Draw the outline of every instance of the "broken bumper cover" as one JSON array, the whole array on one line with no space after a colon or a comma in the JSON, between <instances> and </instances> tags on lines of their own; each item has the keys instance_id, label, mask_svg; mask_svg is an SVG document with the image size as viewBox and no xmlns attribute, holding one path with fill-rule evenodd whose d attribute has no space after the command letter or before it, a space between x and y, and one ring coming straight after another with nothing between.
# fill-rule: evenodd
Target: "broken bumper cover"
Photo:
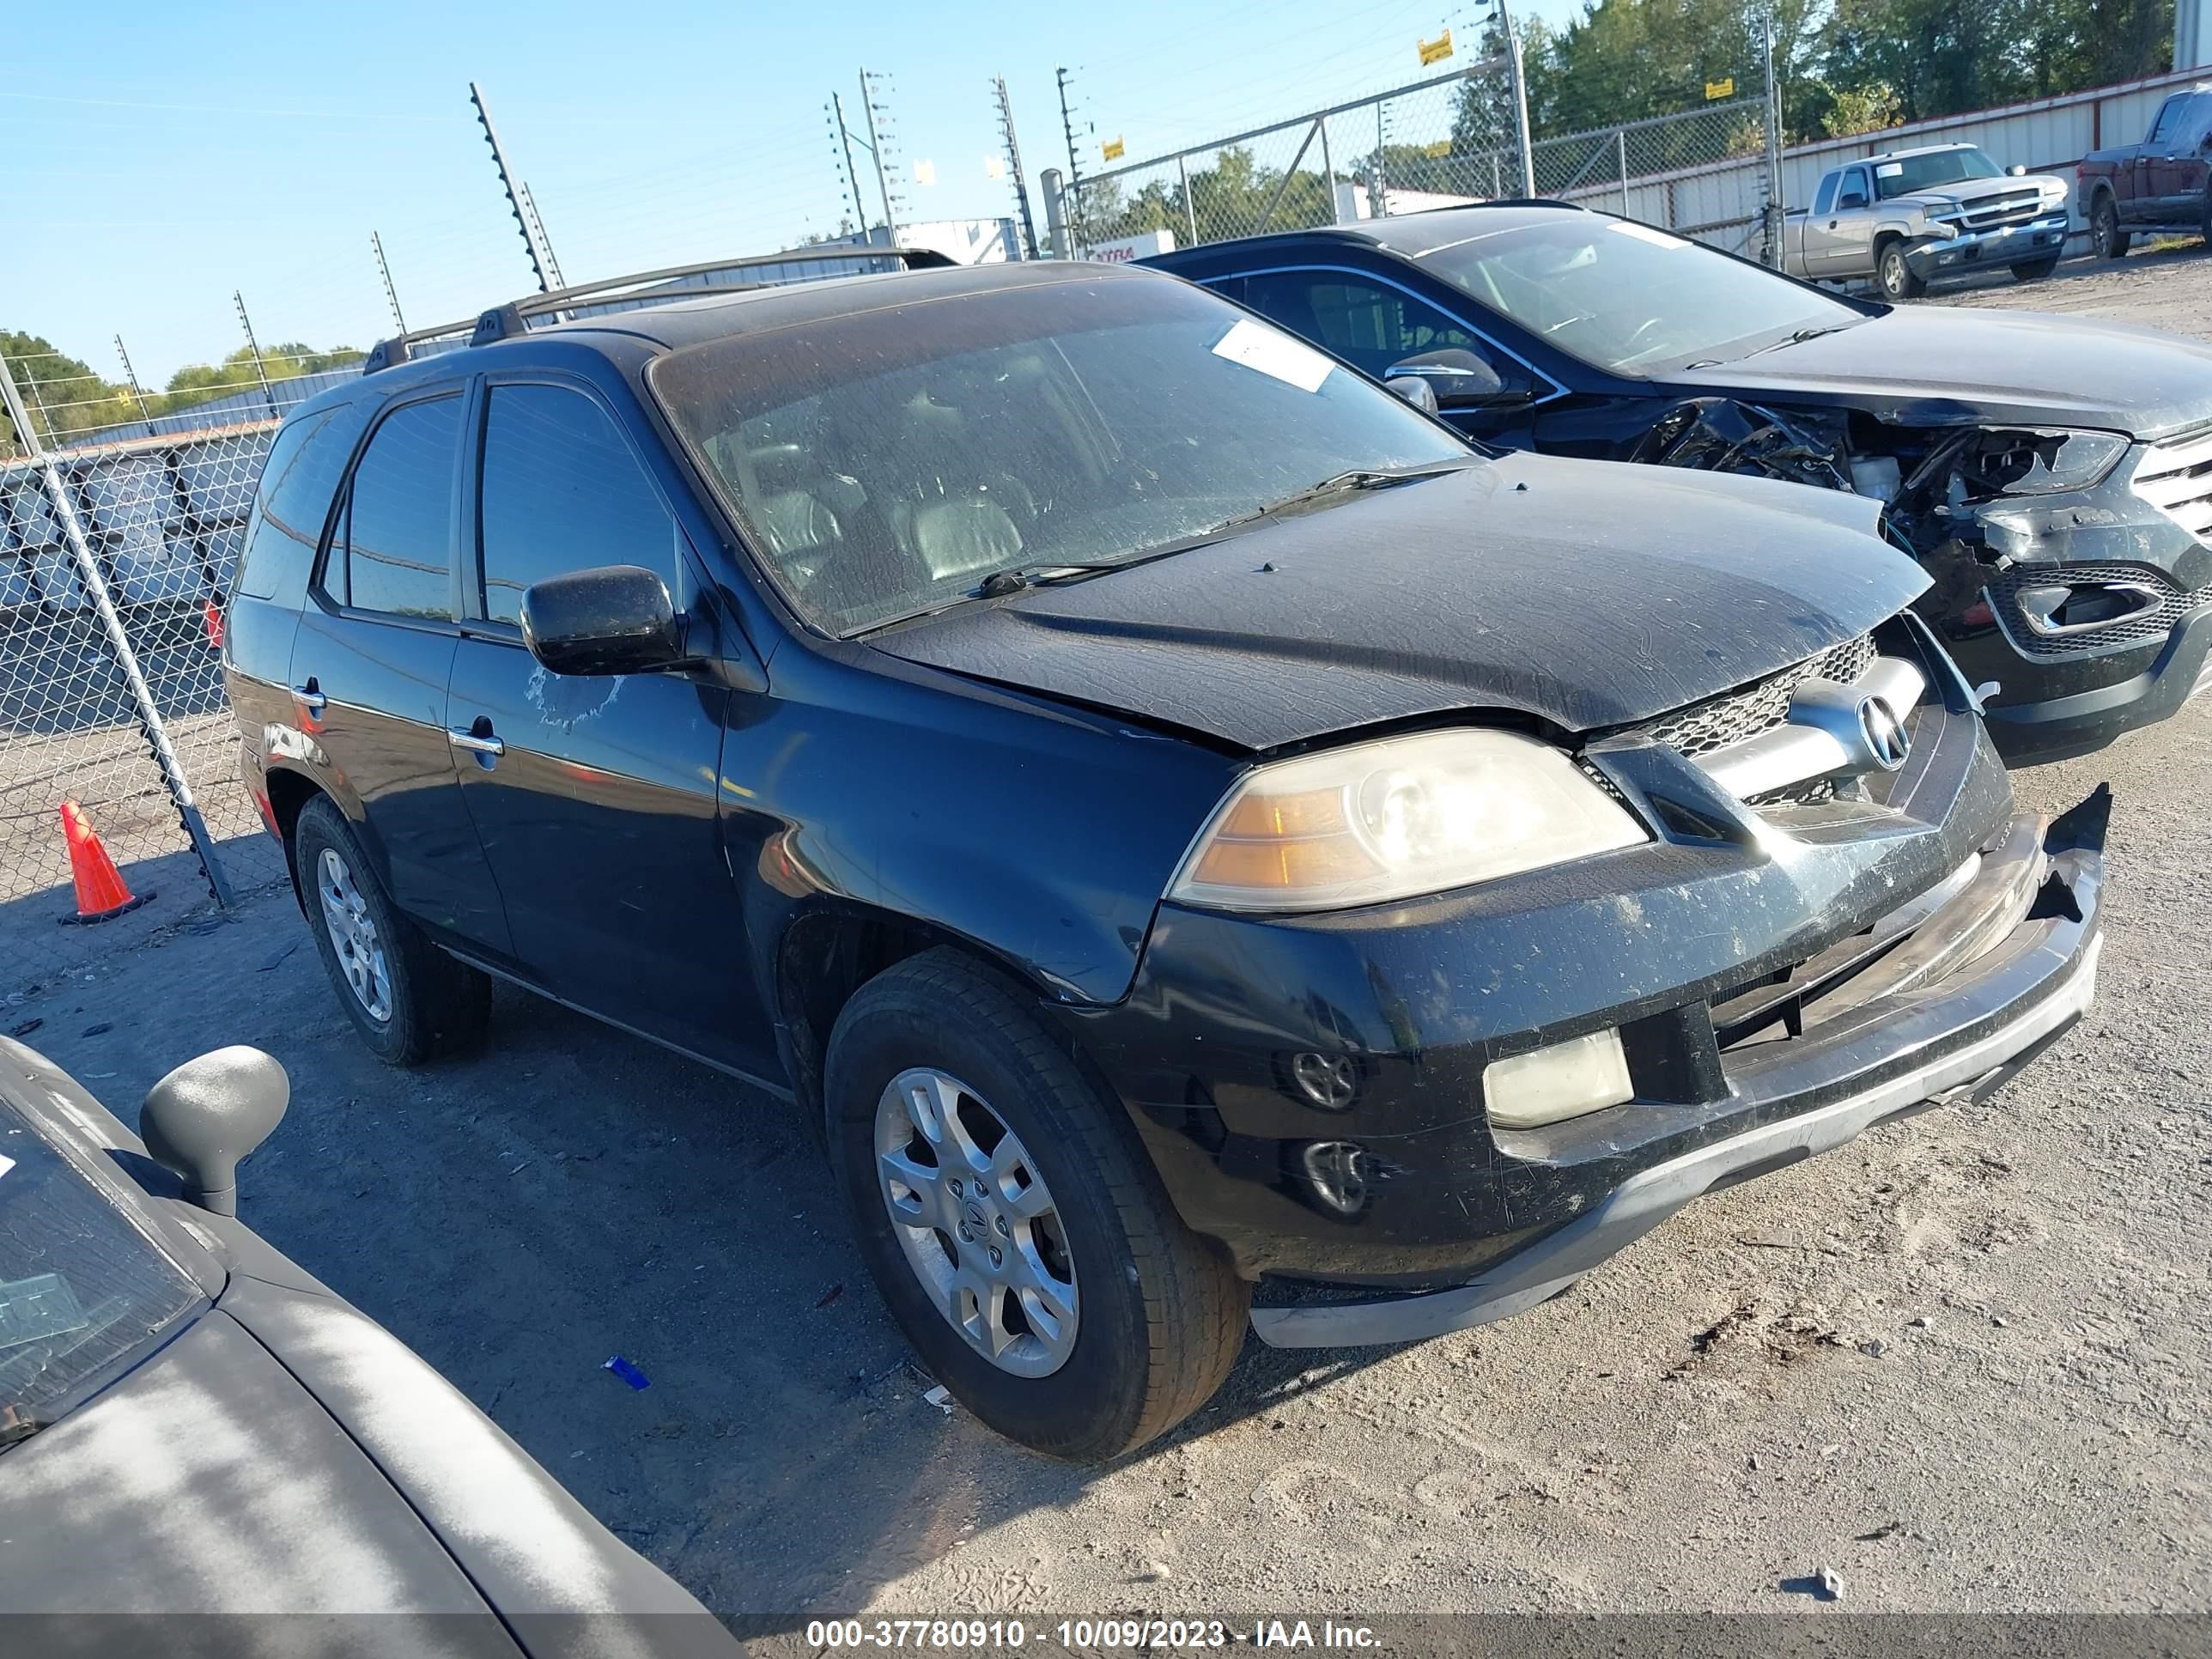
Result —
<instances>
[{"instance_id":1,"label":"broken bumper cover","mask_svg":"<svg viewBox=\"0 0 2212 1659\"><path fill-rule=\"evenodd\" d=\"M2212 685L2212 601L2185 614L2155 647L2082 665L1996 661L1990 653L1960 653L1962 667L1991 668L2007 692L2016 687L2039 700L1991 704L1983 711L1991 738L2008 763L2016 766L2061 760L2098 750L2129 732L2161 721ZM2064 690L2068 681L2105 675L2116 664L2135 672L2078 690ZM2065 580L2069 568L2058 565L2049 573L2053 581Z\"/></svg>"},{"instance_id":2,"label":"broken bumper cover","mask_svg":"<svg viewBox=\"0 0 2212 1659\"><path fill-rule=\"evenodd\" d=\"M2021 264L2060 256L2069 231L2069 214L2063 209L2027 222L1921 242L1908 248L1905 256L1908 269L1923 281L1984 266Z\"/></svg>"},{"instance_id":3,"label":"broken bumper cover","mask_svg":"<svg viewBox=\"0 0 2212 1659\"><path fill-rule=\"evenodd\" d=\"M2102 792L2051 827L2017 817L1964 887L1914 928L1906 944L1872 969L1894 986L1802 1037L1735 1051L1728 1056L1730 1092L1721 1110L1755 1125L1637 1170L1583 1212L1508 1255L1455 1288L1372 1300L1254 1308L1251 1321L1262 1340L1277 1346L1349 1346L1414 1340L1495 1322L1541 1304L1698 1197L1838 1146L1887 1119L1991 1091L2073 1024L2091 1004L2101 944L2099 900L2107 796ZM1630 1111L1682 1112L1687 1108L1626 1106L1600 1116Z\"/></svg>"}]
</instances>

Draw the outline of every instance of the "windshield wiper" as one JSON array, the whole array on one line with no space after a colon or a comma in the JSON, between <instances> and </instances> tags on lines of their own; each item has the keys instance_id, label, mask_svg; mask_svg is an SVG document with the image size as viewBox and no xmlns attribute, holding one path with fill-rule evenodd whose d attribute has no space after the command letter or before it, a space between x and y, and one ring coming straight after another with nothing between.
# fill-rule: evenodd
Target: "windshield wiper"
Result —
<instances>
[{"instance_id":1,"label":"windshield wiper","mask_svg":"<svg viewBox=\"0 0 2212 1659\"><path fill-rule=\"evenodd\" d=\"M1743 360L1844 331L1857 325L1854 322L1802 328L1782 339L1757 349L1747 354Z\"/></svg>"},{"instance_id":2,"label":"windshield wiper","mask_svg":"<svg viewBox=\"0 0 2212 1659\"><path fill-rule=\"evenodd\" d=\"M1269 517L1340 494L1390 488L1461 471L1474 464L1470 459L1398 469L1358 469L1340 472L1213 526L1218 530Z\"/></svg>"}]
</instances>

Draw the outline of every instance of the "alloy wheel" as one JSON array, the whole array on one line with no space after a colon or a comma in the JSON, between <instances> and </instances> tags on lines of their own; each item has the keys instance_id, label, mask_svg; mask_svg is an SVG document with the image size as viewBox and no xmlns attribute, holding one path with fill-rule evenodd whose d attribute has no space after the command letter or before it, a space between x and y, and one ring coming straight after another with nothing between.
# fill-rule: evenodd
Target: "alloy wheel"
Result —
<instances>
[{"instance_id":1,"label":"alloy wheel","mask_svg":"<svg viewBox=\"0 0 2212 1659\"><path fill-rule=\"evenodd\" d=\"M994 1366L1014 1376L1039 1378L1060 1370L1073 1352L1080 1313L1074 1266L1057 1206L1034 1160L1018 1136L975 1091L939 1070L917 1066L891 1078L879 1098L874 1127L878 1188L906 1260L942 1317Z\"/></svg>"},{"instance_id":2,"label":"alloy wheel","mask_svg":"<svg viewBox=\"0 0 2212 1659\"><path fill-rule=\"evenodd\" d=\"M342 855L335 848L324 848L318 860L317 885L326 930L347 982L370 1018L382 1024L392 1017L393 998L385 948L358 882Z\"/></svg>"}]
</instances>

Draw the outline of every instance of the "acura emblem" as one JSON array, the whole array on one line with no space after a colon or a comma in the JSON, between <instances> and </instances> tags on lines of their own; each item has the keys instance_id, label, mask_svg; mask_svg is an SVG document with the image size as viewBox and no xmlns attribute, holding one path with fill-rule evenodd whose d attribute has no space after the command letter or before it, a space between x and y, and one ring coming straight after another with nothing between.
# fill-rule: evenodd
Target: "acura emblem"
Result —
<instances>
[{"instance_id":1,"label":"acura emblem","mask_svg":"<svg viewBox=\"0 0 2212 1659\"><path fill-rule=\"evenodd\" d=\"M1898 717L1883 697L1869 695L1858 702L1858 716L1869 751L1875 763L1884 771L1895 771L1900 768L1909 754L1910 740Z\"/></svg>"}]
</instances>

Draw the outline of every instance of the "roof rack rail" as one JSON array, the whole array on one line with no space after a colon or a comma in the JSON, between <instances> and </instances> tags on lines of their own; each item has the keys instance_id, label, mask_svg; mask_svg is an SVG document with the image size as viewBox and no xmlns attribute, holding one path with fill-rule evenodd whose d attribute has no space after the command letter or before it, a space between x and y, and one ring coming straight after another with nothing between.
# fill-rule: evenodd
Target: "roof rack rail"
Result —
<instances>
[{"instance_id":1,"label":"roof rack rail","mask_svg":"<svg viewBox=\"0 0 2212 1659\"><path fill-rule=\"evenodd\" d=\"M530 295L492 307L469 319L410 331L378 343L363 361L364 375L412 360L415 346L443 338L472 346L489 343L527 332L531 319L586 308L610 311L707 295L748 291L768 284L739 281L694 283L678 288L662 286L690 277L796 264L891 258L908 269L950 268L958 263L937 250L891 246L821 245L764 255L708 260L603 279Z\"/></svg>"}]
</instances>

